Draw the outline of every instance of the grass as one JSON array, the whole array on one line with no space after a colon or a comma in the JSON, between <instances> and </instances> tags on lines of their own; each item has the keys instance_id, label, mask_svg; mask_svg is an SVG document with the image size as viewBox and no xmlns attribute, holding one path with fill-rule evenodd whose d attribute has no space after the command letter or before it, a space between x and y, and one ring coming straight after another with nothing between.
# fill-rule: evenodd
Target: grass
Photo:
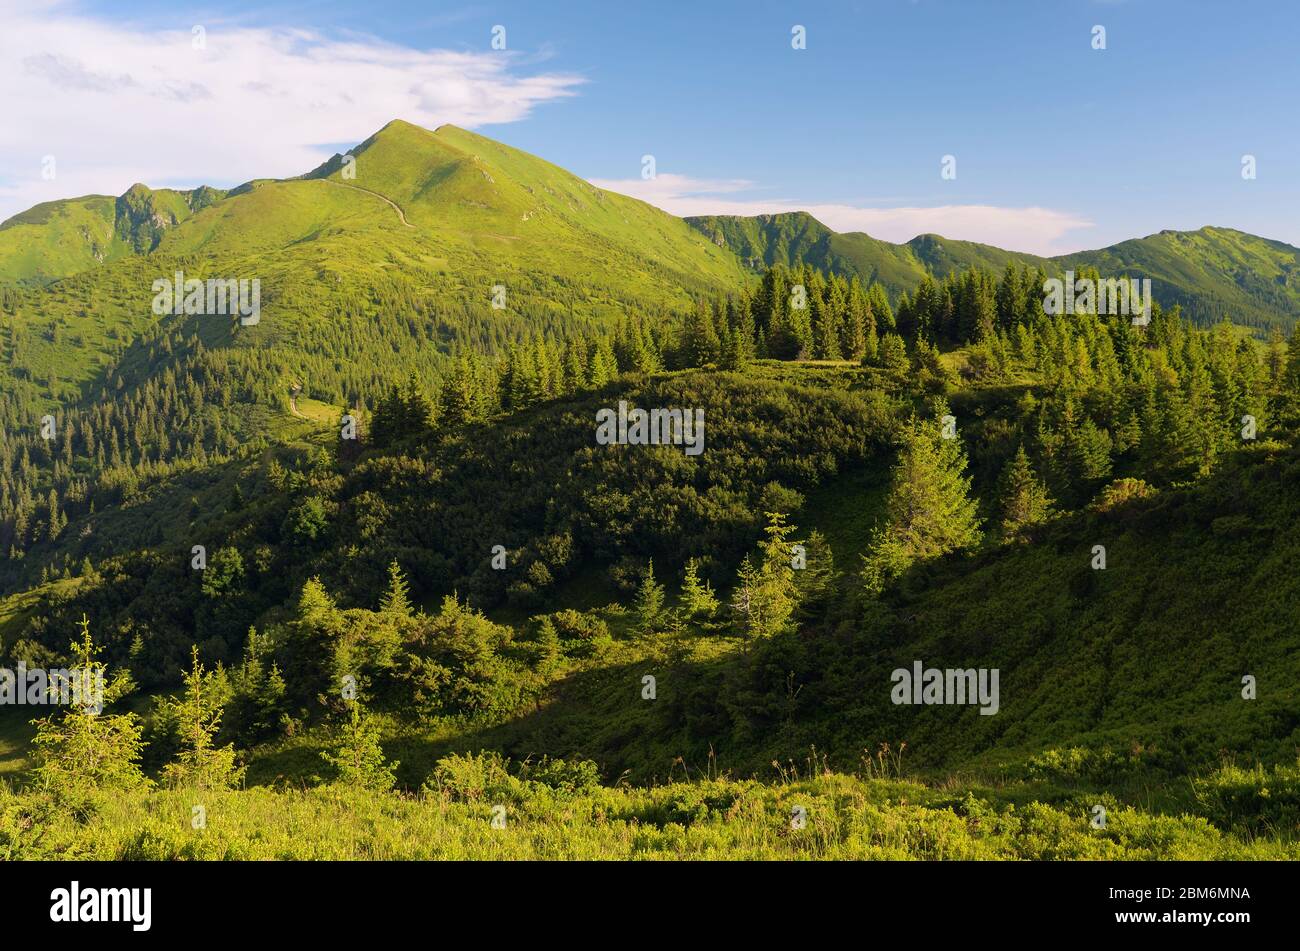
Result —
<instances>
[{"instance_id":1,"label":"grass","mask_svg":"<svg viewBox=\"0 0 1300 951\"><path fill-rule=\"evenodd\" d=\"M448 758L435 782L419 794L401 795L332 786L304 789L223 791L161 790L119 793L99 799L81 820L44 795L0 788L0 859L183 860L468 860L804 860L1297 859L1300 852L1294 842L1265 841L1219 829L1203 816L1155 814L1110 801L1105 828L1093 828L1087 797L1057 804L1014 802L1014 795L934 787L899 778L875 778L823 772L810 763L807 775L790 774L771 784L722 777L643 788L548 785L512 774L499 759L489 755ZM194 828L196 809L202 809L204 827Z\"/></svg>"}]
</instances>

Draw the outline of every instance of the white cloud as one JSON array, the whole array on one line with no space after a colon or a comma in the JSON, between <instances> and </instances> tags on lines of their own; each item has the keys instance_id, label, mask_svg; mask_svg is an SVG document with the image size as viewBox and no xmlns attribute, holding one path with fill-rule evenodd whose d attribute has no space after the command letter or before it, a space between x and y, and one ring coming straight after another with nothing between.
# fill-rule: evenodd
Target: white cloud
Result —
<instances>
[{"instance_id":1,"label":"white cloud","mask_svg":"<svg viewBox=\"0 0 1300 951\"><path fill-rule=\"evenodd\" d=\"M582 78L562 73L522 74L526 58L509 51L466 52L411 49L371 38L333 38L312 31L206 25L206 50L193 50L190 29L150 30L82 15L66 4L0 1L0 88L5 90L4 120L0 127L0 220L41 201L87 193L119 194L136 181L154 185L231 184L258 177L285 177L308 171L335 151L328 143L357 143L395 117L431 128L444 123L475 127L520 120L541 103L571 95ZM52 182L41 179L42 157L56 158L57 177Z\"/></svg>"},{"instance_id":2,"label":"white cloud","mask_svg":"<svg viewBox=\"0 0 1300 951\"><path fill-rule=\"evenodd\" d=\"M592 180L598 187L636 197L678 216L709 215L751 215L805 211L837 232L861 231L890 242L903 242L923 233L936 233L948 238L980 242L1007 249L1050 256L1078 249L1063 245L1063 237L1077 229L1090 228L1093 222L1069 213L1041 207L1009 207L986 205L947 205L927 207L866 207L833 203L802 202L789 199L735 198L733 193L751 190L753 184L744 180L702 180L674 174L660 174L654 179Z\"/></svg>"}]
</instances>

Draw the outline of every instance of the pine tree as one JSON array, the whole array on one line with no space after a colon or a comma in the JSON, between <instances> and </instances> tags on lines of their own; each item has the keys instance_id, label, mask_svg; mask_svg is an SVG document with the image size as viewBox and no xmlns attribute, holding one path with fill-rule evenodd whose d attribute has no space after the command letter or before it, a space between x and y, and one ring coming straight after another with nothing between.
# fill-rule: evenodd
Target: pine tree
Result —
<instances>
[{"instance_id":1,"label":"pine tree","mask_svg":"<svg viewBox=\"0 0 1300 951\"><path fill-rule=\"evenodd\" d=\"M664 617L665 588L655 581L653 559L650 559L637 594L634 609L639 621L639 629L642 634L655 633L662 628Z\"/></svg>"},{"instance_id":2,"label":"pine tree","mask_svg":"<svg viewBox=\"0 0 1300 951\"><path fill-rule=\"evenodd\" d=\"M711 315L705 303L701 302L686 316L682 346L684 363L690 367L702 367L718 362L721 354L721 343L716 332Z\"/></svg>"},{"instance_id":3,"label":"pine tree","mask_svg":"<svg viewBox=\"0 0 1300 951\"><path fill-rule=\"evenodd\" d=\"M108 679L106 664L95 659L100 650L92 641L88 618L83 614L80 640L73 642L70 649L74 658L71 702L60 711L35 721L35 777L41 786L59 796L82 802L95 790L100 788L127 789L148 784L138 764L143 751L142 724L134 712L108 716L103 709L130 692L135 687L124 670Z\"/></svg>"},{"instance_id":4,"label":"pine tree","mask_svg":"<svg viewBox=\"0 0 1300 951\"><path fill-rule=\"evenodd\" d=\"M899 457L894 467L884 526L876 530L869 553L864 555L863 580L868 593L879 594L913 563L977 544L981 537L976 502L969 497L971 479L965 475L966 457L958 438L943 439L938 420L913 419L904 429ZM945 415L948 409L940 402L936 407L936 416Z\"/></svg>"},{"instance_id":5,"label":"pine tree","mask_svg":"<svg viewBox=\"0 0 1300 951\"><path fill-rule=\"evenodd\" d=\"M684 578L679 601L679 610L684 620L702 619L706 621L711 620L720 606L709 582L700 580L698 573L698 561L694 558L689 558L686 564Z\"/></svg>"},{"instance_id":6,"label":"pine tree","mask_svg":"<svg viewBox=\"0 0 1300 951\"><path fill-rule=\"evenodd\" d=\"M815 617L825 606L834 590L836 575L832 551L824 536L815 529L810 532L804 547L805 567L794 572L794 580L798 604L799 617Z\"/></svg>"},{"instance_id":7,"label":"pine tree","mask_svg":"<svg viewBox=\"0 0 1300 951\"><path fill-rule=\"evenodd\" d=\"M397 560L392 560L388 569L389 584L380 601L380 612L400 618L409 618L412 613L412 606L409 596L409 585Z\"/></svg>"},{"instance_id":8,"label":"pine tree","mask_svg":"<svg viewBox=\"0 0 1300 951\"><path fill-rule=\"evenodd\" d=\"M350 709L348 722L339 730L334 748L321 752L322 758L337 770L335 782L344 786L383 792L392 789L395 783L393 771L400 763L396 761L387 764L380 744L378 727L363 707L359 699L349 701Z\"/></svg>"},{"instance_id":9,"label":"pine tree","mask_svg":"<svg viewBox=\"0 0 1300 951\"><path fill-rule=\"evenodd\" d=\"M455 431L478 418L474 378L472 368L467 358L462 357L455 365L443 384L440 400L443 406L443 420L448 429Z\"/></svg>"},{"instance_id":10,"label":"pine tree","mask_svg":"<svg viewBox=\"0 0 1300 951\"><path fill-rule=\"evenodd\" d=\"M255 628L250 628L242 662L232 673L231 680L230 726L240 744L250 746L269 738L283 729L286 719L286 699L287 687L277 665L273 661L267 669L269 649L265 638L260 636Z\"/></svg>"},{"instance_id":11,"label":"pine tree","mask_svg":"<svg viewBox=\"0 0 1300 951\"><path fill-rule=\"evenodd\" d=\"M184 680L183 700L176 702L176 711L179 715L182 749L177 759L165 767L162 774L163 779L169 786L202 789L221 789L239 785L245 770L235 765L235 751L233 745L215 747L215 738L220 729L222 711L218 675L204 670L198 659L197 647L192 645L192 665Z\"/></svg>"},{"instance_id":12,"label":"pine tree","mask_svg":"<svg viewBox=\"0 0 1300 951\"><path fill-rule=\"evenodd\" d=\"M906 382L910 369L910 363L905 342L902 337L892 333L887 333L881 339L876 358L876 362L892 386L900 386ZM864 356L864 361L869 358Z\"/></svg>"},{"instance_id":13,"label":"pine tree","mask_svg":"<svg viewBox=\"0 0 1300 951\"><path fill-rule=\"evenodd\" d=\"M742 632L748 634L758 625L756 593L759 583L759 576L750 556L746 553L737 571L737 582L733 589L731 607L737 618L737 623Z\"/></svg>"},{"instance_id":14,"label":"pine tree","mask_svg":"<svg viewBox=\"0 0 1300 951\"><path fill-rule=\"evenodd\" d=\"M619 376L620 369L613 348L608 340L602 339L592 349L589 374L589 384L592 389L600 389Z\"/></svg>"},{"instance_id":15,"label":"pine tree","mask_svg":"<svg viewBox=\"0 0 1300 951\"><path fill-rule=\"evenodd\" d=\"M1006 540L1017 538L1028 527L1044 522L1051 515L1051 500L1045 487L1037 478L1022 445L1011 461L1005 466L1000 479L999 503L1001 535Z\"/></svg>"},{"instance_id":16,"label":"pine tree","mask_svg":"<svg viewBox=\"0 0 1300 951\"><path fill-rule=\"evenodd\" d=\"M1282 404L1293 413L1300 409L1300 322L1297 322L1289 339L1286 356L1281 375L1280 388L1282 396Z\"/></svg>"},{"instance_id":17,"label":"pine tree","mask_svg":"<svg viewBox=\"0 0 1300 951\"><path fill-rule=\"evenodd\" d=\"M784 631L798 605L798 590L794 579L795 571L792 565L790 535L794 527L786 525L784 514L768 512L764 539L760 544L760 557L757 567L747 554L740 568L732 603L742 632L750 639L768 637Z\"/></svg>"}]
</instances>

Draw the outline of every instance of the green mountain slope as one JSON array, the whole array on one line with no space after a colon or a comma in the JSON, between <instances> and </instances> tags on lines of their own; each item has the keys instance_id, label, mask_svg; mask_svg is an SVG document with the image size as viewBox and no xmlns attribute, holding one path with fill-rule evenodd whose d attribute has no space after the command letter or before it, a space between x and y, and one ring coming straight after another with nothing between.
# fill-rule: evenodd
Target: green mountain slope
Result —
<instances>
[{"instance_id":1,"label":"green mountain slope","mask_svg":"<svg viewBox=\"0 0 1300 951\"><path fill-rule=\"evenodd\" d=\"M1000 270L1010 261L1044 263L1044 259L1008 252L990 246L927 235L920 236L905 244L894 244L859 232L836 233L805 212L752 216L704 216L685 219L721 247L731 248L748 266L756 268L778 264L792 265L801 261L825 270L884 284L894 298L911 289L927 274L941 276L951 271L977 266Z\"/></svg>"},{"instance_id":2,"label":"green mountain slope","mask_svg":"<svg viewBox=\"0 0 1300 951\"><path fill-rule=\"evenodd\" d=\"M294 383L336 406L413 372L428 375L451 353L499 351L506 344L544 334L561 337L612 327L630 313L656 318L689 307L695 297L733 290L746 278L738 261L680 220L640 201L601 191L550 163L454 127L427 130L395 120L357 147L346 176L341 155L299 179L251 181L228 192L132 189L118 199L96 197L44 205L14 218L0 232L0 311L9 323L9 373L0 374L0 395L11 393L17 406L30 400L67 406L88 398L95 386L136 386L164 372L182 339L199 339L205 349L232 353L258 387L283 394ZM261 292L261 321L245 328L225 315L153 315L153 282L181 271L189 278L258 279ZM170 338L161 348L153 344L160 333Z\"/></svg>"},{"instance_id":3,"label":"green mountain slope","mask_svg":"<svg viewBox=\"0 0 1300 951\"><path fill-rule=\"evenodd\" d=\"M199 210L225 197L223 192L205 187L189 191L153 190L137 183L120 197L92 196L43 203L0 224L0 281L42 283L87 271L125 256L153 251L167 232Z\"/></svg>"},{"instance_id":4,"label":"green mountain slope","mask_svg":"<svg viewBox=\"0 0 1300 951\"><path fill-rule=\"evenodd\" d=\"M1203 323L1215 322L1226 314L1239 323L1254 325L1273 322L1280 317L1288 324L1300 316L1300 249L1278 241L1269 240L1228 228L1206 227L1194 232L1163 231L1145 238L1122 242L1106 249L1078 253L1057 260L1071 266L1092 265L1104 274L1128 273L1152 278L1154 294L1165 304L1179 303L1191 317Z\"/></svg>"},{"instance_id":5,"label":"green mountain slope","mask_svg":"<svg viewBox=\"0 0 1300 951\"><path fill-rule=\"evenodd\" d=\"M898 245L858 233L837 234L804 212L750 217L708 216L686 219L714 243L731 249L750 266L807 262L821 268L885 283L894 297L913 288L926 273L938 277L974 267L1002 270L1008 262L1036 266L1053 275L1091 265L1107 276L1150 277L1155 298L1165 306L1180 304L1197 323L1214 323L1226 316L1247 326L1290 325L1300 316L1300 248L1230 229L1207 227L1195 232L1166 231L1099 250L1045 258L927 234Z\"/></svg>"},{"instance_id":6,"label":"green mountain slope","mask_svg":"<svg viewBox=\"0 0 1300 951\"><path fill-rule=\"evenodd\" d=\"M651 284L670 282L682 287L703 289L740 278L733 256L708 244L685 223L642 202L598 189L554 164L450 125L432 132L399 120L392 122L353 150L355 178L348 178L340 155L306 176L373 193L391 201L400 220L418 233L431 233L451 253L480 256L496 261L502 279L519 270L547 269L577 283L658 296Z\"/></svg>"},{"instance_id":7,"label":"green mountain slope","mask_svg":"<svg viewBox=\"0 0 1300 951\"><path fill-rule=\"evenodd\" d=\"M90 271L132 254L184 255L201 252L206 266L236 268L271 252L304 257L309 267L317 263L311 249L328 243L331 256L364 257L381 267L411 262L453 274L481 277L480 285L463 289L486 300L497 282L524 292L553 278L569 290L551 294L569 309L593 310L639 300L665 305L686 303L685 291L704 293L734 286L742 273L733 255L710 244L684 222L639 201L603 191L545 161L449 125L433 132L396 120L351 151L356 163L345 169L340 155L299 179L283 181L259 180L225 193L205 188L186 193L135 186L118 199L96 196L40 205L0 225L0 281L50 280ZM355 240L342 248L333 240L343 235Z\"/></svg>"}]
</instances>

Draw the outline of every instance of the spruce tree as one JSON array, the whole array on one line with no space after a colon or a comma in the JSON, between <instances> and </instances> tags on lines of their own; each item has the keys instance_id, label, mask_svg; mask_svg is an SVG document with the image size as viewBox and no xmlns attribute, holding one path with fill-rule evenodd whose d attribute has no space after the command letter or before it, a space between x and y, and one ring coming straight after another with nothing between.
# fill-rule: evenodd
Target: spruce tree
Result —
<instances>
[{"instance_id":1,"label":"spruce tree","mask_svg":"<svg viewBox=\"0 0 1300 951\"><path fill-rule=\"evenodd\" d=\"M377 725L364 709L359 699L348 700L350 708L348 721L339 729L334 747L321 753L321 757L336 769L336 782L341 785L382 792L391 790L395 783L393 771L400 763L386 761L379 740L379 731Z\"/></svg>"},{"instance_id":2,"label":"spruce tree","mask_svg":"<svg viewBox=\"0 0 1300 951\"><path fill-rule=\"evenodd\" d=\"M221 789L238 785L245 771L235 764L234 746L215 747L215 738L220 729L222 712L219 675L205 671L199 662L197 647L192 645L192 665L184 680L183 698L175 703L180 726L181 751L177 759L165 767L162 774L163 780L170 786L200 789Z\"/></svg>"},{"instance_id":3,"label":"spruce tree","mask_svg":"<svg viewBox=\"0 0 1300 951\"><path fill-rule=\"evenodd\" d=\"M794 572L794 581L797 594L799 617L814 617L826 604L834 590L836 575L832 551L824 536L814 528L804 544L805 554L805 567Z\"/></svg>"},{"instance_id":4,"label":"spruce tree","mask_svg":"<svg viewBox=\"0 0 1300 951\"><path fill-rule=\"evenodd\" d=\"M663 621L665 594L665 588L655 581L653 559L650 559L637 594L634 609L639 622L640 633L654 633L662 629Z\"/></svg>"},{"instance_id":5,"label":"spruce tree","mask_svg":"<svg viewBox=\"0 0 1300 951\"><path fill-rule=\"evenodd\" d=\"M958 438L944 439L938 418L930 420L913 419L902 432L902 446L893 472L884 525L875 531L869 553L864 555L863 582L869 594L879 594L914 563L978 544L981 538L976 502L969 497L971 479L965 475L966 456ZM936 418L945 414L948 407L940 402L936 407Z\"/></svg>"},{"instance_id":6,"label":"spruce tree","mask_svg":"<svg viewBox=\"0 0 1300 951\"><path fill-rule=\"evenodd\" d=\"M742 562L733 596L732 608L736 611L738 624L745 636L752 639L772 636L785 630L798 604L798 589L795 583L789 536L794 527L786 525L784 514L768 512L764 539L760 544L760 557L757 566L748 554Z\"/></svg>"},{"instance_id":7,"label":"spruce tree","mask_svg":"<svg viewBox=\"0 0 1300 951\"><path fill-rule=\"evenodd\" d=\"M1024 529L1043 522L1050 516L1052 503L1046 488L1036 477L1024 447L1020 446L1015 455L1004 468L1000 478L999 500L1000 526L1002 537L1007 540L1019 537Z\"/></svg>"},{"instance_id":8,"label":"spruce tree","mask_svg":"<svg viewBox=\"0 0 1300 951\"><path fill-rule=\"evenodd\" d=\"M710 620L717 611L719 603L709 583L700 579L698 573L698 562L694 557L687 561L679 602L679 609L684 620L688 621L697 619Z\"/></svg>"},{"instance_id":9,"label":"spruce tree","mask_svg":"<svg viewBox=\"0 0 1300 951\"><path fill-rule=\"evenodd\" d=\"M393 559L388 568L389 585L380 601L380 612L400 618L409 618L412 613L412 606L409 596L409 585L397 561Z\"/></svg>"},{"instance_id":10,"label":"spruce tree","mask_svg":"<svg viewBox=\"0 0 1300 951\"><path fill-rule=\"evenodd\" d=\"M41 786L58 796L81 802L97 788L128 789L148 784L139 766L143 749L141 721L135 713L105 714L103 709L135 688L128 675L122 670L109 679L106 664L95 659L101 649L93 643L87 618L84 614L80 623L82 638L72 643L70 650L74 658L71 702L57 712L36 721L34 777Z\"/></svg>"}]
</instances>

